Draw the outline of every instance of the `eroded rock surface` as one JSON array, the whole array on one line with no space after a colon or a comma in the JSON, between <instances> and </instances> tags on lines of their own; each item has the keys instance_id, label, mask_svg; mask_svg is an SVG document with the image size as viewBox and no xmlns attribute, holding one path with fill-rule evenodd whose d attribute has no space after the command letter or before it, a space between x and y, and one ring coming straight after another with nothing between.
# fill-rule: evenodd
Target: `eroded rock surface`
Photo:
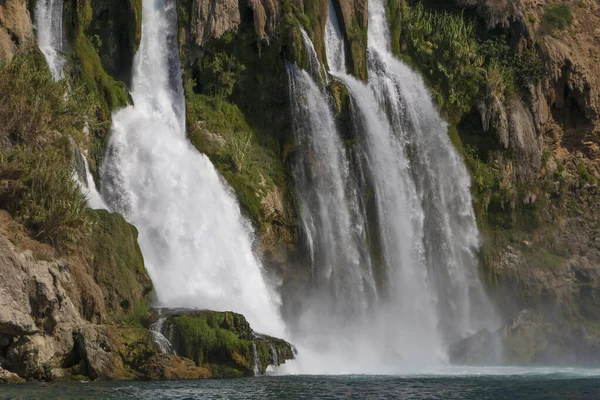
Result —
<instances>
[{"instance_id":1,"label":"eroded rock surface","mask_svg":"<svg viewBox=\"0 0 600 400\"><path fill-rule=\"evenodd\" d=\"M28 50L33 47L35 40L31 18L26 6L26 0L7 0L0 3L0 60L7 58L11 59L16 53Z\"/></svg>"}]
</instances>

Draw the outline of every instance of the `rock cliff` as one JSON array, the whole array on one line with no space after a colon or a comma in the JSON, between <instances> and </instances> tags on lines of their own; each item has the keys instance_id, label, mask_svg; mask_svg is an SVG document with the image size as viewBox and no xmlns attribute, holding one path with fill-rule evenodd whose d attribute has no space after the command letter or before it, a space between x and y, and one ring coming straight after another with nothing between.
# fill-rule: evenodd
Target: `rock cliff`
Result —
<instances>
[{"instance_id":1,"label":"rock cliff","mask_svg":"<svg viewBox=\"0 0 600 400\"><path fill-rule=\"evenodd\" d=\"M26 0L7 0L0 4L0 60L5 58L10 59L17 53L27 51L31 49L35 42L35 38L29 12L26 7Z\"/></svg>"}]
</instances>

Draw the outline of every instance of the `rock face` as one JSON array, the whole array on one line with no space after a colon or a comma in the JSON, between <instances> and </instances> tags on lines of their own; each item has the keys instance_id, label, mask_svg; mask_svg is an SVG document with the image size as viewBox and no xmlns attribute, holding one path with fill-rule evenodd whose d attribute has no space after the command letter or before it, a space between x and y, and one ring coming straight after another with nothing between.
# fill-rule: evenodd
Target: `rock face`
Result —
<instances>
[{"instance_id":1,"label":"rock face","mask_svg":"<svg viewBox=\"0 0 600 400\"><path fill-rule=\"evenodd\" d=\"M450 346L449 351L450 360L454 363L472 365L491 365L498 364L521 365L569 365L576 364L590 366L598 366L600 362L600 340L589 335L583 327L575 329L567 324L559 325L550 323L544 318L530 309L526 309L519 312L516 316L497 331L492 333L486 330L481 331L476 334Z\"/></svg>"},{"instance_id":2,"label":"rock face","mask_svg":"<svg viewBox=\"0 0 600 400\"><path fill-rule=\"evenodd\" d=\"M192 360L179 356L168 354L157 354L148 360L144 367L144 379L157 380L190 380L212 378L211 372L207 369L202 367L198 367Z\"/></svg>"},{"instance_id":3,"label":"rock face","mask_svg":"<svg viewBox=\"0 0 600 400\"><path fill-rule=\"evenodd\" d=\"M239 3L233 0L218 1L212 0L198 0L193 2L191 20L191 31L194 41L199 45L203 45L209 40L213 38L220 38L223 34L237 30L241 22ZM264 15L264 7L262 10Z\"/></svg>"},{"instance_id":4,"label":"rock face","mask_svg":"<svg viewBox=\"0 0 600 400\"><path fill-rule=\"evenodd\" d=\"M121 81L130 84L133 62L133 58L141 40L141 30L142 14L141 0L102 0L89 2L92 14L90 23L86 30L86 35L98 39L95 43L102 65L108 74ZM73 7L85 7L84 1L74 0Z\"/></svg>"},{"instance_id":5,"label":"rock face","mask_svg":"<svg viewBox=\"0 0 600 400\"><path fill-rule=\"evenodd\" d=\"M0 302L2 309L0 316L0 355L5 361L2 366L24 378L43 379L54 379L65 375L63 362L74 349L74 337L84 337L89 335L89 330L81 331L86 323L80 316L76 307L67 294L64 286L74 279L70 273L66 264L36 260L30 250L19 254L4 234L0 234ZM87 356L82 353L83 359L87 361Z\"/></svg>"},{"instance_id":6,"label":"rock face","mask_svg":"<svg viewBox=\"0 0 600 400\"><path fill-rule=\"evenodd\" d=\"M205 368L211 372L212 376L218 378L229 377L252 376L256 374L264 374L269 365L278 366L295 357L293 347L286 341L257 333L253 331L243 315L230 312L200 311L188 310L162 310L162 316L167 315L162 328L162 332L170 341L176 353L194 361L197 366Z\"/></svg>"},{"instance_id":7,"label":"rock face","mask_svg":"<svg viewBox=\"0 0 600 400\"><path fill-rule=\"evenodd\" d=\"M52 256L53 250L47 245L32 240L3 210L0 214L1 227L0 232L0 367L24 379L47 380L71 379L75 376L86 376L92 379L108 379L134 377L135 371L122 360L127 360L131 352L123 343L129 342L119 334L120 328L114 325L103 325L108 316L118 317L124 312L118 303L115 309L110 302L105 302L104 293L110 293L101 280L96 281L86 265L85 258L56 259ZM119 272L119 262L104 263L101 256L95 256L97 269L108 268ZM128 236L112 230L114 237L126 242ZM143 301L143 291L140 291L138 301L135 305ZM113 279L127 281L115 275ZM134 284L128 291L136 290ZM18 248L9 238L19 244ZM134 242L136 236L130 236ZM141 285L146 284L142 278Z\"/></svg>"},{"instance_id":8,"label":"rock face","mask_svg":"<svg viewBox=\"0 0 600 400\"><path fill-rule=\"evenodd\" d=\"M7 0L0 3L0 60L7 58L10 59L17 53L29 50L33 47L35 40L31 18L26 6L26 0Z\"/></svg>"},{"instance_id":9,"label":"rock face","mask_svg":"<svg viewBox=\"0 0 600 400\"><path fill-rule=\"evenodd\" d=\"M350 58L347 62L349 66L349 71L361 79L366 80L367 76L366 58L367 40L368 16L368 0L339 0L333 2L335 8L338 13L338 20L347 40L347 53Z\"/></svg>"}]
</instances>

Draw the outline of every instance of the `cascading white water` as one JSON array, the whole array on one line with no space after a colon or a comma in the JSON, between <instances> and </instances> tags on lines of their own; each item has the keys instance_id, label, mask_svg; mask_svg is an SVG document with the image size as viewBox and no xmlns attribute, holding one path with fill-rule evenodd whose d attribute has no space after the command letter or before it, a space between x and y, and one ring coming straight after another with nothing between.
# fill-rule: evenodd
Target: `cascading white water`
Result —
<instances>
[{"instance_id":1,"label":"cascading white water","mask_svg":"<svg viewBox=\"0 0 600 400\"><path fill-rule=\"evenodd\" d=\"M343 39L331 3L325 42L330 73L349 89L356 112L355 128L362 138L357 146L364 157L355 157L354 171L360 175L354 181L363 182L362 192L372 190L370 206L376 218L368 224L378 231L379 261L371 260L372 270L361 283L352 279L356 271L370 267L363 258L353 265L352 258L314 260L316 270L328 272L336 268L339 272L319 275L315 286L345 286L344 297L309 296L302 305L315 312L301 315L294 340L300 349L298 364L301 372L315 372L315 365L322 366L325 373L341 372L384 373L420 370L445 363L445 345L481 328L494 328L497 323L495 314L479 280L476 253L479 243L470 194L470 179L465 167L447 135L447 125L440 117L421 78L391 55L385 8L381 0L369 0L368 85L346 74L343 58ZM324 235L324 227L331 227L338 236L345 231L337 222L340 214L349 216L351 226L369 219L364 215L360 218L345 211L344 205L358 204L352 190L340 191L337 187L347 188L352 178L339 173L344 153L339 138L322 93L306 73L289 67L291 101L295 119L294 129L301 149L311 155L296 176L302 206L307 196L314 201L301 209L302 220L313 248L335 249L330 236ZM352 320L336 318L340 306L357 309L355 299L372 279L375 296L365 297L364 313L356 312ZM356 248L366 247L364 236L339 237L339 246L351 249L345 253L351 255ZM337 208L318 207L326 201L337 204ZM319 185L318 176L326 176L331 181ZM308 189L301 186L304 181L309 182ZM313 299L319 299L318 307L313 305ZM374 273L378 263L381 272Z\"/></svg>"},{"instance_id":2,"label":"cascading white water","mask_svg":"<svg viewBox=\"0 0 600 400\"><path fill-rule=\"evenodd\" d=\"M163 326L166 321L167 317L162 315L162 310L158 308L158 319L150 327L150 331L153 337L154 341L159 348L162 354L177 354L170 341L163 333Z\"/></svg>"},{"instance_id":3,"label":"cascading white water","mask_svg":"<svg viewBox=\"0 0 600 400\"><path fill-rule=\"evenodd\" d=\"M307 238L314 279L317 285L311 289L310 304L306 304L299 317L300 323L296 325L294 335L301 337L315 332L313 339L319 341L320 333L314 331L313 323L318 319L320 328L337 325L345 319L351 319L366 312L369 302L368 298L376 294L375 281L370 268L370 259L364 236L364 222L358 206L356 186L350 175L349 165L343 144L335 126L335 122L325 94L306 71L301 71L294 65L288 64L289 93L292 105L294 131L300 152L294 171L303 230ZM307 48L312 49L309 42Z\"/></svg>"},{"instance_id":4,"label":"cascading white water","mask_svg":"<svg viewBox=\"0 0 600 400\"><path fill-rule=\"evenodd\" d=\"M414 211L422 221L416 221L419 225L422 245L418 251L420 260L426 263L418 269L425 269L428 288L434 293L436 328L442 336L442 345L454 341L485 327L491 329L498 325L497 317L479 278L476 253L479 247L479 237L470 192L470 178L463 161L452 144L447 133L447 125L440 116L421 77L392 56L390 49L390 37L383 0L369 0L368 68L369 72L369 87L388 116L391 130L367 131L370 141L386 132L389 137L399 139L408 154L409 179L413 181L415 197L409 201L418 209ZM384 214L390 205L380 204L380 215ZM380 154L376 149L374 157L380 160ZM366 106L360 109L365 114L369 113ZM389 174L388 166L381 167Z\"/></svg>"},{"instance_id":5,"label":"cascading white water","mask_svg":"<svg viewBox=\"0 0 600 400\"><path fill-rule=\"evenodd\" d=\"M346 73L346 59L344 41L343 35L338 22L332 0L329 0L328 5L328 18L325 30L325 41L327 62L330 70L331 71L339 73Z\"/></svg>"},{"instance_id":6,"label":"cascading white water","mask_svg":"<svg viewBox=\"0 0 600 400\"><path fill-rule=\"evenodd\" d=\"M74 142L73 142L75 157L77 183L79 186L81 191L86 198L88 206L93 209L103 209L107 210L109 209L101 195L97 189L96 184L93 178L85 152L83 152L78 148Z\"/></svg>"},{"instance_id":7,"label":"cascading white water","mask_svg":"<svg viewBox=\"0 0 600 400\"><path fill-rule=\"evenodd\" d=\"M256 344L252 342L251 346L253 354L253 368L254 376L259 376L261 373L261 365L260 360L258 356Z\"/></svg>"},{"instance_id":8,"label":"cascading white water","mask_svg":"<svg viewBox=\"0 0 600 400\"><path fill-rule=\"evenodd\" d=\"M190 307L237 311L244 314L255 330L279 336L284 335L284 326L278 308L280 300L263 278L261 266L252 252L251 230L241 213L235 198L206 156L198 152L187 139L185 128L185 110L176 32L176 9L174 0L143 0L142 42L135 57L132 96L135 104L114 113L111 139L103 167L103 195L113 209L122 213L139 229L139 242L160 304L169 307Z\"/></svg>"},{"instance_id":9,"label":"cascading white water","mask_svg":"<svg viewBox=\"0 0 600 400\"><path fill-rule=\"evenodd\" d=\"M38 44L41 51L44 55L54 79L58 80L62 78L63 69L66 64L66 59L63 54L64 50L63 27L63 0L37 0L35 12L36 22L36 32Z\"/></svg>"}]
</instances>

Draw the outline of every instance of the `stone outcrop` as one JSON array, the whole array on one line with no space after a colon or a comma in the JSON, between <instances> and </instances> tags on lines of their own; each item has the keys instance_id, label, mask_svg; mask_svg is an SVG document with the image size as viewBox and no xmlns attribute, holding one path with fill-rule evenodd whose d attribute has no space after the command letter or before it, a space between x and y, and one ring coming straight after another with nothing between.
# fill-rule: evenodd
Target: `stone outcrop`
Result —
<instances>
[{"instance_id":1,"label":"stone outcrop","mask_svg":"<svg viewBox=\"0 0 600 400\"><path fill-rule=\"evenodd\" d=\"M7 58L10 59L17 53L26 51L32 48L35 42L35 38L31 18L26 6L26 0L6 0L0 3L0 60Z\"/></svg>"},{"instance_id":2,"label":"stone outcrop","mask_svg":"<svg viewBox=\"0 0 600 400\"><path fill-rule=\"evenodd\" d=\"M107 73L118 80L130 84L132 73L133 58L141 40L142 0L67 0L71 3L66 9L72 11L65 15L67 29L73 31L83 28L84 34L93 40L93 45L99 56L102 66ZM86 7L91 9L90 21L83 21Z\"/></svg>"},{"instance_id":3,"label":"stone outcrop","mask_svg":"<svg viewBox=\"0 0 600 400\"><path fill-rule=\"evenodd\" d=\"M2 309L0 320L0 357L5 360L2 367L24 378L43 379L57 379L67 374L63 369L64 361L74 349L74 337L87 335L80 330L88 323L81 318L77 309L64 287L74 279L67 265L56 261L36 260L31 250L19 253L4 234L0 233L0 302Z\"/></svg>"},{"instance_id":4,"label":"stone outcrop","mask_svg":"<svg viewBox=\"0 0 600 400\"><path fill-rule=\"evenodd\" d=\"M26 382L23 378L19 377L17 374L4 370L1 366L0 368L0 384L2 383L6 384L7 383L24 383Z\"/></svg>"},{"instance_id":5,"label":"stone outcrop","mask_svg":"<svg viewBox=\"0 0 600 400\"><path fill-rule=\"evenodd\" d=\"M211 39L220 37L227 32L232 32L236 31L241 22L240 10L238 1L232 0L217 1L213 0L197 0L193 2L191 18L191 31L194 41L199 45L203 45ZM264 8L262 8L262 14L264 15Z\"/></svg>"},{"instance_id":6,"label":"stone outcrop","mask_svg":"<svg viewBox=\"0 0 600 400\"><path fill-rule=\"evenodd\" d=\"M104 324L109 316L118 317L126 311L118 305L117 309L105 301L104 293L110 294L107 287L102 287L102 281L96 282L83 257L55 258L51 247L31 239L18 223L14 222L6 212L0 211L0 367L4 369L3 377L10 372L24 379L45 380L73 379L78 376L85 376L91 379L122 379L138 376L131 358L132 349L125 345L132 342L122 335L118 326ZM119 262L104 263L101 256L95 256L98 268L114 269L119 274ZM127 240L127 234L113 230L112 234L122 242ZM121 279L120 285L127 282L126 278L114 276L115 280ZM146 342L145 347L156 353L151 343ZM143 294L139 293L138 303L142 301ZM135 284L128 289L135 291Z\"/></svg>"},{"instance_id":7,"label":"stone outcrop","mask_svg":"<svg viewBox=\"0 0 600 400\"><path fill-rule=\"evenodd\" d=\"M521 311L512 319L495 332L483 330L472 336L451 345L449 349L449 354L451 362L459 364L476 365L492 365L496 364L523 365L571 365L576 364L590 366L597 366L600 361L597 357L600 353L600 340L588 334L585 328L551 323L530 309L526 309Z\"/></svg>"},{"instance_id":8,"label":"stone outcrop","mask_svg":"<svg viewBox=\"0 0 600 400\"><path fill-rule=\"evenodd\" d=\"M269 365L279 366L287 361L295 358L294 348L287 342L283 340L254 332L243 315L231 312L202 311L179 309L170 310L162 309L160 315L167 318L162 325L162 334L168 338L177 354L193 360L197 366L208 369L213 377L229 377L252 376L256 373L263 375ZM152 319L157 319L159 315L155 315Z\"/></svg>"}]
</instances>

